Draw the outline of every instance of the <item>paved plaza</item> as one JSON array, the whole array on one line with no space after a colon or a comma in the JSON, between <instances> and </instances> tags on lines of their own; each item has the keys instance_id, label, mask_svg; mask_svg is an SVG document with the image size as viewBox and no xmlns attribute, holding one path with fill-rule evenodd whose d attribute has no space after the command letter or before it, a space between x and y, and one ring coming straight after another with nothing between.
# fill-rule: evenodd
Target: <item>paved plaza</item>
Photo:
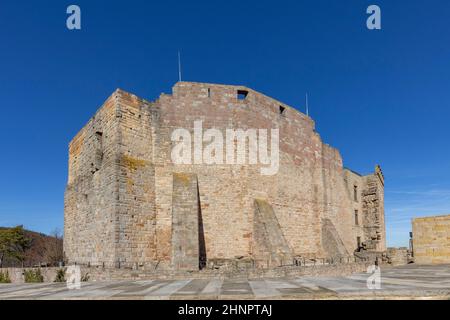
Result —
<instances>
[{"instance_id":1,"label":"paved plaza","mask_svg":"<svg viewBox=\"0 0 450 320\"><path fill-rule=\"evenodd\" d=\"M298 299L397 299L401 298L424 299L450 299L450 265L421 266L415 265L381 268L381 290L371 290L367 288L366 281L369 275L364 273L360 273L341 277L307 277L264 279L202 279L119 281L82 283L81 290L68 290L65 283L15 284L0 284L0 299L151 299Z\"/></svg>"}]
</instances>

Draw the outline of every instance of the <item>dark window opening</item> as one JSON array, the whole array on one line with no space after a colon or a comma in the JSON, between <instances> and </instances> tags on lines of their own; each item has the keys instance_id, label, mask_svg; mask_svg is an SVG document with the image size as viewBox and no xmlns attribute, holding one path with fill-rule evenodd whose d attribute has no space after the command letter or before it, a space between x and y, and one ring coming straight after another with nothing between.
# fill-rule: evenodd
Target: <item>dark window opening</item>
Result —
<instances>
[{"instance_id":1,"label":"dark window opening","mask_svg":"<svg viewBox=\"0 0 450 320\"><path fill-rule=\"evenodd\" d=\"M354 189L354 201L358 201L358 188L355 184Z\"/></svg>"},{"instance_id":2,"label":"dark window opening","mask_svg":"<svg viewBox=\"0 0 450 320\"><path fill-rule=\"evenodd\" d=\"M358 210L355 210L355 225L357 225L358 227L359 223Z\"/></svg>"},{"instance_id":3,"label":"dark window opening","mask_svg":"<svg viewBox=\"0 0 450 320\"><path fill-rule=\"evenodd\" d=\"M207 89L208 97L209 99L211 96L211 92L210 88Z\"/></svg>"},{"instance_id":4,"label":"dark window opening","mask_svg":"<svg viewBox=\"0 0 450 320\"><path fill-rule=\"evenodd\" d=\"M359 250L361 247L361 237L358 236L357 239L357 249Z\"/></svg>"},{"instance_id":5,"label":"dark window opening","mask_svg":"<svg viewBox=\"0 0 450 320\"><path fill-rule=\"evenodd\" d=\"M92 173L99 171L102 165L103 157L103 133L99 131L98 130L95 134L95 150L94 163L90 166L92 166Z\"/></svg>"},{"instance_id":6,"label":"dark window opening","mask_svg":"<svg viewBox=\"0 0 450 320\"><path fill-rule=\"evenodd\" d=\"M286 108L282 106L279 106L279 111L280 115L283 115L285 111Z\"/></svg>"},{"instance_id":7,"label":"dark window opening","mask_svg":"<svg viewBox=\"0 0 450 320\"><path fill-rule=\"evenodd\" d=\"M238 100L244 100L246 99L248 95L248 91L244 90L238 90L237 92L237 96Z\"/></svg>"}]
</instances>

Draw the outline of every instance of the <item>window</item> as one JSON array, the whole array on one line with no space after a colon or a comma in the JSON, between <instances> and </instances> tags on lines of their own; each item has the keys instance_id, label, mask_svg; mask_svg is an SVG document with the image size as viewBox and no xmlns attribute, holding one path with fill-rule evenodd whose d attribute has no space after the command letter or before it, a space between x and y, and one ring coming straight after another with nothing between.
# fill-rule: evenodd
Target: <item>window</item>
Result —
<instances>
[{"instance_id":1,"label":"window","mask_svg":"<svg viewBox=\"0 0 450 320\"><path fill-rule=\"evenodd\" d=\"M212 97L211 96L211 90L209 87L207 90L208 98Z\"/></svg>"},{"instance_id":2,"label":"window","mask_svg":"<svg viewBox=\"0 0 450 320\"><path fill-rule=\"evenodd\" d=\"M358 188L355 184L354 189L354 201L358 201Z\"/></svg>"},{"instance_id":3,"label":"window","mask_svg":"<svg viewBox=\"0 0 450 320\"><path fill-rule=\"evenodd\" d=\"M101 141L103 134L102 132L98 131L97 130L96 135L97 140Z\"/></svg>"},{"instance_id":4,"label":"window","mask_svg":"<svg viewBox=\"0 0 450 320\"><path fill-rule=\"evenodd\" d=\"M237 92L237 96L238 100L245 100L247 98L248 92L249 91L243 90L238 90Z\"/></svg>"},{"instance_id":5,"label":"window","mask_svg":"<svg viewBox=\"0 0 450 320\"><path fill-rule=\"evenodd\" d=\"M98 130L95 134L95 148L94 159L94 163L91 164L91 172L94 173L100 170L102 164L103 158L103 133L99 131Z\"/></svg>"},{"instance_id":6,"label":"window","mask_svg":"<svg viewBox=\"0 0 450 320\"><path fill-rule=\"evenodd\" d=\"M357 249L359 250L361 247L361 237L358 236L357 239Z\"/></svg>"},{"instance_id":7,"label":"window","mask_svg":"<svg viewBox=\"0 0 450 320\"><path fill-rule=\"evenodd\" d=\"M280 115L283 115L285 111L285 107L284 107L280 105L279 107L279 111Z\"/></svg>"},{"instance_id":8,"label":"window","mask_svg":"<svg viewBox=\"0 0 450 320\"><path fill-rule=\"evenodd\" d=\"M359 223L358 210L355 210L355 225L357 225L358 227Z\"/></svg>"}]
</instances>

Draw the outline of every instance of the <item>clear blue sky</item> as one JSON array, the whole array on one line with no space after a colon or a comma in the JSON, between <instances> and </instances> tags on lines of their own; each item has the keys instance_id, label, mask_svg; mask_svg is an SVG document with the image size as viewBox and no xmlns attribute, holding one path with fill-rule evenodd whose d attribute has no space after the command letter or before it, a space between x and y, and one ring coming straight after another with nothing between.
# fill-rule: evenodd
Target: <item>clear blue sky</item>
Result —
<instances>
[{"instance_id":1,"label":"clear blue sky","mask_svg":"<svg viewBox=\"0 0 450 320\"><path fill-rule=\"evenodd\" d=\"M388 246L407 245L411 217L450 213L450 89L450 1L313 0L307 1L170 1L67 1L23 1L1 0L0 5L0 102L1 109L0 144L0 225L24 224L27 228L44 232L63 226L63 195L67 177L67 147L70 140L109 95L118 87L152 100L162 92L169 92L177 79L177 49L182 51L184 80L246 85L304 111L304 92L309 91L311 114L323 139L340 150L346 166L362 173L371 172L376 162L382 165L386 179L386 211ZM66 7L71 4L80 5L82 12L82 31L69 31L66 27ZM380 5L382 12L382 31L369 31L366 27L366 7L371 4Z\"/></svg>"}]
</instances>

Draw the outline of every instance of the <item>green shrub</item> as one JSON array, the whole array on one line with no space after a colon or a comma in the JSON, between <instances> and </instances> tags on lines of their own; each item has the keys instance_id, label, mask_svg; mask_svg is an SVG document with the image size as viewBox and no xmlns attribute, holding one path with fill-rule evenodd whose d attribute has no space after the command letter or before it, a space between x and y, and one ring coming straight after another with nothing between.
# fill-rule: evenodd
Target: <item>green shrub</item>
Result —
<instances>
[{"instance_id":1,"label":"green shrub","mask_svg":"<svg viewBox=\"0 0 450 320\"><path fill-rule=\"evenodd\" d=\"M32 270L34 269L30 269L28 270L24 270L24 278L26 283L40 283L44 280L40 269Z\"/></svg>"},{"instance_id":2,"label":"green shrub","mask_svg":"<svg viewBox=\"0 0 450 320\"><path fill-rule=\"evenodd\" d=\"M8 271L7 271L4 273L0 271L0 283L11 283L11 282Z\"/></svg>"},{"instance_id":3,"label":"green shrub","mask_svg":"<svg viewBox=\"0 0 450 320\"><path fill-rule=\"evenodd\" d=\"M66 268L60 268L62 269L58 269L56 275L54 282L66 282L65 276L66 270Z\"/></svg>"}]
</instances>

